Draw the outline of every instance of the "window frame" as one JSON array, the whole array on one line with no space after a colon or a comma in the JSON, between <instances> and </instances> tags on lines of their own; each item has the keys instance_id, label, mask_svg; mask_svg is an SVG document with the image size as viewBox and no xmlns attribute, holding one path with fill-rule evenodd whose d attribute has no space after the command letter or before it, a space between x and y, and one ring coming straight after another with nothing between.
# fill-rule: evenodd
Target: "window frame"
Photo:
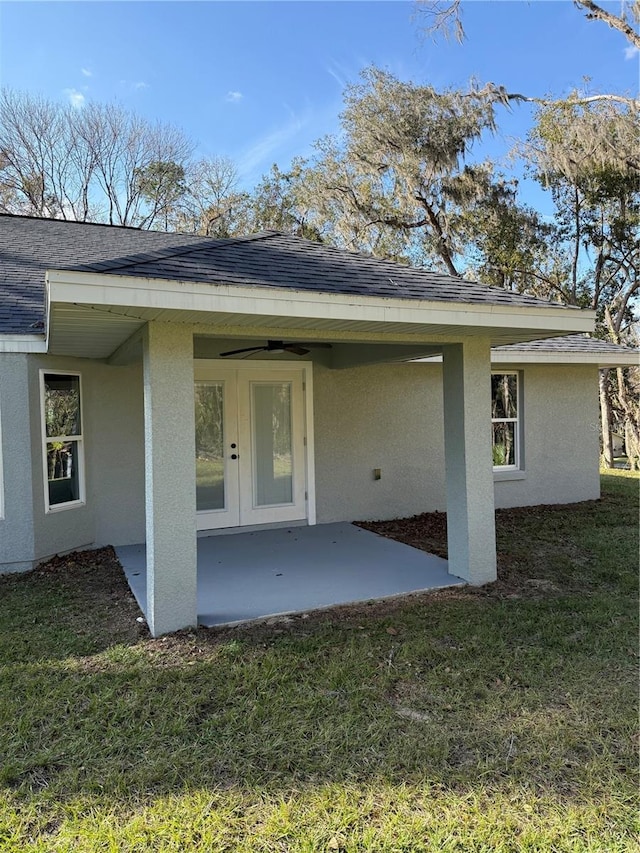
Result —
<instances>
[{"instance_id":1,"label":"window frame","mask_svg":"<svg viewBox=\"0 0 640 853\"><path fill-rule=\"evenodd\" d=\"M85 465L84 450L84 421L82 375L78 371L41 368L39 372L42 451L44 503L46 514L58 512L86 505ZM46 375L73 377L78 379L80 430L79 434L60 436L47 436L46 413L46 388L45 379ZM48 453L47 446L54 441L62 441L66 443L75 442L77 447L78 487L79 498L72 500L54 504L50 503L48 467Z\"/></svg>"},{"instance_id":2,"label":"window frame","mask_svg":"<svg viewBox=\"0 0 640 853\"><path fill-rule=\"evenodd\" d=\"M514 423L514 464L493 465L493 470L494 474L504 472L517 472L523 470L523 459L522 446L523 442L522 429L522 377L520 371L504 369L500 370L491 370L491 376L514 376L516 380L516 418L497 418L491 417L492 449L492 454L494 445L493 438L493 428L494 424L505 423ZM493 396L491 399L491 405L493 405Z\"/></svg>"}]
</instances>

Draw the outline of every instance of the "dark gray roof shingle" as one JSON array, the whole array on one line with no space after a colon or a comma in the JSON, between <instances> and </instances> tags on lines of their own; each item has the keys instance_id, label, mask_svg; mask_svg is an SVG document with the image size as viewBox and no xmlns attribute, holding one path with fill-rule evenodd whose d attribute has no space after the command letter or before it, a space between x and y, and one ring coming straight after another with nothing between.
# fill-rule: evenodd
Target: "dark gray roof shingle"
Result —
<instances>
[{"instance_id":1,"label":"dark gray roof shingle","mask_svg":"<svg viewBox=\"0 0 640 853\"><path fill-rule=\"evenodd\" d=\"M42 329L45 308L44 277L46 269L80 270L138 277L251 286L393 298L475 304L548 307L549 303L529 296L513 293L424 269L419 269L338 249L276 232L267 232L243 238L216 239L93 224L0 215L0 333L33 333Z\"/></svg>"},{"instance_id":2,"label":"dark gray roof shingle","mask_svg":"<svg viewBox=\"0 0 640 853\"><path fill-rule=\"evenodd\" d=\"M147 251L152 258L160 250L177 250L188 244L193 245L197 238L191 236L141 231L137 229L111 227L102 225L0 215L0 333L13 334L37 333L42 330L45 310L45 273L47 269L67 269L84 264L104 264L109 268L120 259Z\"/></svg>"},{"instance_id":3,"label":"dark gray roof shingle","mask_svg":"<svg viewBox=\"0 0 640 853\"><path fill-rule=\"evenodd\" d=\"M638 352L636 348L619 345L609 341L593 338L586 335L578 334L574 335L563 336L513 344L504 345L494 348L499 352L512 352L516 353L527 352L599 353L604 355L609 354L613 355L621 353Z\"/></svg>"}]
</instances>

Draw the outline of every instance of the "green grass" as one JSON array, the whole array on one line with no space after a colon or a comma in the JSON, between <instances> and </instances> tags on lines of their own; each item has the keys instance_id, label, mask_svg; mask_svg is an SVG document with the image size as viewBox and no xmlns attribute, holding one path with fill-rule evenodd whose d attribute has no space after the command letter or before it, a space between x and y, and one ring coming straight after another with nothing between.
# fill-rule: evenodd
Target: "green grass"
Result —
<instances>
[{"instance_id":1,"label":"green grass","mask_svg":"<svg viewBox=\"0 0 640 853\"><path fill-rule=\"evenodd\" d=\"M404 601L341 609L270 625L185 633L152 641L136 621L137 610L108 558L92 566L80 556L56 569L0 580L0 850L7 853L78 851L437 851L461 853L536 851L638 851L637 690L638 479L624 471L603 478L604 500L566 508L534 508L497 517L501 580L493 587L416 596Z\"/></svg>"},{"instance_id":2,"label":"green grass","mask_svg":"<svg viewBox=\"0 0 640 853\"><path fill-rule=\"evenodd\" d=\"M224 459L210 459L199 457L196 460L196 483L198 487L215 486L222 484L224 477Z\"/></svg>"}]
</instances>

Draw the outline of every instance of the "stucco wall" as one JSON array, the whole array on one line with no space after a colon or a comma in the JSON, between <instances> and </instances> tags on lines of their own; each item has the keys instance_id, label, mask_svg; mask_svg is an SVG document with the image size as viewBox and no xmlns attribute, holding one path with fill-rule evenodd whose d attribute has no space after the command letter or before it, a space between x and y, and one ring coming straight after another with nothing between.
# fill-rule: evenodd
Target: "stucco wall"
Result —
<instances>
[{"instance_id":1,"label":"stucco wall","mask_svg":"<svg viewBox=\"0 0 640 853\"><path fill-rule=\"evenodd\" d=\"M316 442L316 464L318 521L392 518L445 508L441 366L424 364L384 365L337 371L314 367ZM521 369L524 471L515 479L502 479L496 474L495 497L497 507L576 502L599 498L599 426L596 366L528 365ZM382 480L373 480L373 468L382 468Z\"/></svg>"},{"instance_id":2,"label":"stucco wall","mask_svg":"<svg viewBox=\"0 0 640 853\"><path fill-rule=\"evenodd\" d=\"M320 523L341 520L390 518L445 508L445 491L441 369L438 365L420 364L373 365L333 371L319 366L314 366L315 454L317 517ZM381 468L381 480L374 480L374 468Z\"/></svg>"},{"instance_id":3,"label":"stucco wall","mask_svg":"<svg viewBox=\"0 0 640 853\"><path fill-rule=\"evenodd\" d=\"M495 507L505 507L574 502L598 498L600 494L599 463L599 430L598 367L587 365L527 365L521 372L524 427L524 479L495 480Z\"/></svg>"},{"instance_id":4,"label":"stucco wall","mask_svg":"<svg viewBox=\"0 0 640 853\"><path fill-rule=\"evenodd\" d=\"M94 412L90 422L91 438L88 448L88 468L91 472L92 499L95 509L95 538L98 543L123 545L144 542L145 536L144 431L142 364L138 363L130 366L116 367L102 366L87 390L89 404Z\"/></svg>"},{"instance_id":5,"label":"stucco wall","mask_svg":"<svg viewBox=\"0 0 640 853\"><path fill-rule=\"evenodd\" d=\"M0 423L2 440L0 450L2 456L3 472L4 512L0 522L0 571L19 571L31 568L34 546L32 469L31 462L29 397L28 391L29 379L29 356L22 354L8 354L3 356L0 368Z\"/></svg>"},{"instance_id":6,"label":"stucco wall","mask_svg":"<svg viewBox=\"0 0 640 853\"><path fill-rule=\"evenodd\" d=\"M0 571L25 570L54 554L84 547L111 543L128 544L144 541L144 457L142 375L141 365L116 367L89 360L41 356L3 355L0 373L0 409L5 492L5 517L0 522ZM81 373L86 491L85 505L45 512L45 499L39 375L41 369Z\"/></svg>"},{"instance_id":7,"label":"stucco wall","mask_svg":"<svg viewBox=\"0 0 640 853\"><path fill-rule=\"evenodd\" d=\"M141 364L117 367L87 360L4 354L0 372L0 408L5 487L5 518L0 521L0 570L23 569L51 555L83 546L143 542L145 537L144 486L144 432ZM445 508L441 366L436 364L379 365L337 370L314 364L314 409L317 522L342 520L388 518ZM579 501L599 496L597 368L589 366L534 365L523 368L524 478L496 482L496 506L510 506ZM82 373L87 498L86 506L45 513L38 369L42 368ZM374 480L374 468L381 468L381 480Z\"/></svg>"}]
</instances>

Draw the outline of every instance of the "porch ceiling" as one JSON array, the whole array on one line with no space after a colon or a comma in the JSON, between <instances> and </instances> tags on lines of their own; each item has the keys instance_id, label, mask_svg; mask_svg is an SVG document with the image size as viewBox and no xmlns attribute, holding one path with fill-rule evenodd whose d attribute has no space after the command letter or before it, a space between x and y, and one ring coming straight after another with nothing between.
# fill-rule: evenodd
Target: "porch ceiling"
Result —
<instances>
[{"instance_id":1,"label":"porch ceiling","mask_svg":"<svg viewBox=\"0 0 640 853\"><path fill-rule=\"evenodd\" d=\"M100 359L107 359L149 320L187 323L193 325L195 333L225 338L315 339L346 343L396 343L424 347L425 353L433 351L433 346L472 335L489 335L493 346L538 339L551 333L545 328L528 330L490 326L484 328L469 324L459 324L453 331L451 325L437 324L394 323L325 319L221 313L207 314L192 311L180 312L158 309L136 310L133 316L126 307L109 309L96 305L76 305L52 304L50 317L49 350L50 354Z\"/></svg>"}]
</instances>

